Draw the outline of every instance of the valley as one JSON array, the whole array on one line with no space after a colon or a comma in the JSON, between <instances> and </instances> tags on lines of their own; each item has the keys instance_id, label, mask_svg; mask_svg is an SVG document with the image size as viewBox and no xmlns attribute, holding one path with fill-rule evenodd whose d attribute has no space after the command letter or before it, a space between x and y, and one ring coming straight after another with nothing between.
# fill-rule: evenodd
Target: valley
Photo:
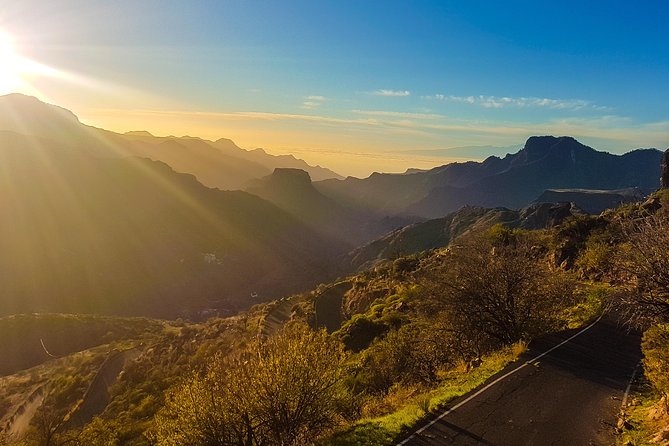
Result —
<instances>
[{"instance_id":1,"label":"valley","mask_svg":"<svg viewBox=\"0 0 669 446\"><path fill-rule=\"evenodd\" d=\"M374 174L365 179L345 178L297 160L241 149L228 140L209 141L188 137L155 137L143 131L120 134L85 126L68 111L25 96L0 97L0 198L6 217L0 224L0 273L4 279L0 300L0 356L0 424L6 444L50 445L129 444L210 444L198 439L211 428L230 445L244 437L289 439L286 444L352 445L443 444L443 436L466 442L512 444L524 438L558 438L549 428L558 417L531 418L529 430L507 435L506 409L516 403L519 417L535 402L508 402L481 431L466 420L490 404L478 399L413 435L427 421L517 366L526 369L508 383L491 389L485 399L533 393L534 367L557 379L556 387L573 387L562 375L589 372L597 384L614 368L593 369L578 358L566 365L559 350L530 367L524 363L548 345L603 317L592 333L605 330L635 351L632 367L640 359L639 338L627 338L616 328L609 309L629 321L624 296L634 295L635 257L627 254L643 231L635 222L647 218L650 225L662 224L668 204L664 190L655 193L662 152L651 148L620 155L599 152L568 137L530 137L518 153L401 174ZM616 398L630 367L625 366L613 387L573 386L582 397ZM274 415L297 394L313 403L291 408L286 416L300 422L272 424ZM614 419L614 406L605 404L583 419L583 433L594 427L595 418ZM556 411L568 413L577 397L556 398ZM608 441L617 433L605 426L597 431ZM254 394L254 383L264 383L267 395ZM308 384L331 378L318 392Z\"/></svg>"}]
</instances>

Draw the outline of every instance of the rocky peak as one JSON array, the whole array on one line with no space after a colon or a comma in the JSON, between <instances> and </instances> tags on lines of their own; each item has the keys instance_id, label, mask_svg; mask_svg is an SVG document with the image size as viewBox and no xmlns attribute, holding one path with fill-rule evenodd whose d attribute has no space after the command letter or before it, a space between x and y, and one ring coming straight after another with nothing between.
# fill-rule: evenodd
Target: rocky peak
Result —
<instances>
[{"instance_id":1,"label":"rocky peak","mask_svg":"<svg viewBox=\"0 0 669 446\"><path fill-rule=\"evenodd\" d=\"M314 188L309 175L306 171L294 168L275 168L272 174L259 179L251 180L247 186L246 191L260 196L264 198L269 198L276 199L281 196L284 197L290 197L291 200L299 197L304 198L316 194L316 189Z\"/></svg>"},{"instance_id":2,"label":"rocky peak","mask_svg":"<svg viewBox=\"0 0 669 446\"><path fill-rule=\"evenodd\" d=\"M278 182L287 184L300 185L311 185L311 179L309 173L301 169L293 168L275 168L273 172L270 177L271 182Z\"/></svg>"},{"instance_id":3,"label":"rocky peak","mask_svg":"<svg viewBox=\"0 0 669 446\"><path fill-rule=\"evenodd\" d=\"M588 148L572 137L564 136L559 137L551 136L532 136L527 141L523 149L517 154L522 163L526 163L535 161L543 158L549 155L555 155L570 158L573 162L576 159L577 153Z\"/></svg>"}]
</instances>

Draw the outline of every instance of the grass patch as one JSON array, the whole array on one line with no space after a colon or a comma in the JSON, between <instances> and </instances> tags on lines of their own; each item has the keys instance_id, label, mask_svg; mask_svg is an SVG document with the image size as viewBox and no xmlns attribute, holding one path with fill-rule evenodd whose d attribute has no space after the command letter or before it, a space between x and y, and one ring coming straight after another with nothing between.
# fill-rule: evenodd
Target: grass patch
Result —
<instances>
[{"instance_id":1,"label":"grass patch","mask_svg":"<svg viewBox=\"0 0 669 446\"><path fill-rule=\"evenodd\" d=\"M359 445L374 446L391 445L396 443L420 425L427 416L444 410L446 405L455 398L463 395L475 389L514 360L525 350L526 346L514 345L484 357L481 366L467 371L464 366L444 373L441 383L437 388L416 393L403 400L406 404L393 412L383 416L362 419L344 430L335 433L320 443L321 446L350 446Z\"/></svg>"},{"instance_id":2,"label":"grass patch","mask_svg":"<svg viewBox=\"0 0 669 446\"><path fill-rule=\"evenodd\" d=\"M567 328L571 329L578 328L590 322L600 315L604 308L604 304L612 290L608 284L591 282L589 283L584 283L577 293L578 303L566 310L564 315L564 319L567 323Z\"/></svg>"},{"instance_id":3,"label":"grass patch","mask_svg":"<svg viewBox=\"0 0 669 446\"><path fill-rule=\"evenodd\" d=\"M664 401L661 400L661 395L653 389L649 383L644 383L638 391L630 395L630 402L624 410L626 417L626 425L619 437L619 444L626 446L655 446L659 444L667 444L662 442L669 440L666 435L662 439L660 433L669 426L669 416L664 407Z\"/></svg>"}]
</instances>

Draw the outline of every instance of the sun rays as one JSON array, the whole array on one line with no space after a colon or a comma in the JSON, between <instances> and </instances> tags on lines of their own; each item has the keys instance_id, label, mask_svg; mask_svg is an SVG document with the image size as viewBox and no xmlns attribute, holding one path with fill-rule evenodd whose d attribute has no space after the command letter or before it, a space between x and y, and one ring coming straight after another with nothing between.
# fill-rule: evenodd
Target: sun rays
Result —
<instances>
[{"instance_id":1,"label":"sun rays","mask_svg":"<svg viewBox=\"0 0 669 446\"><path fill-rule=\"evenodd\" d=\"M68 75L57 69L26 58L20 52L13 37L9 34L0 29L0 94L5 94L19 92L36 95L41 93L32 82L40 78L53 78L63 80L68 80Z\"/></svg>"}]
</instances>

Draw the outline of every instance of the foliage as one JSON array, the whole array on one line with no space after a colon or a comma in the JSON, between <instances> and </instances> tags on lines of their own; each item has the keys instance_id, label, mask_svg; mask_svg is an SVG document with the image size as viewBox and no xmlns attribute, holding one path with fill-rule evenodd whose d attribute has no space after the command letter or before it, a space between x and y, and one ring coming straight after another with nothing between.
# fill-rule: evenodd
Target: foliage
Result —
<instances>
[{"instance_id":1,"label":"foliage","mask_svg":"<svg viewBox=\"0 0 669 446\"><path fill-rule=\"evenodd\" d=\"M593 231L605 229L608 224L608 220L600 216L582 215L584 216L573 217L567 220L553 231L553 236L554 262L556 266L562 266L570 269L578 258L580 253L585 247L587 242Z\"/></svg>"},{"instance_id":2,"label":"foliage","mask_svg":"<svg viewBox=\"0 0 669 446\"><path fill-rule=\"evenodd\" d=\"M413 384L430 385L438 381L439 373L477 355L466 342L467 337L452 329L445 318L419 319L390 332L384 337L374 342L362 355L362 365L356 377L356 384L370 393L385 393L398 384L408 386Z\"/></svg>"},{"instance_id":3,"label":"foliage","mask_svg":"<svg viewBox=\"0 0 669 446\"><path fill-rule=\"evenodd\" d=\"M293 324L265 342L255 344L244 355L232 360L218 360L204 376L195 376L169 392L164 409L157 415L154 434L157 445L225 445L229 444L252 445L304 445L310 443L325 430L335 425L342 417L350 395L344 385L346 355L341 345L332 339L323 331L314 332L302 324Z\"/></svg>"},{"instance_id":4,"label":"foliage","mask_svg":"<svg viewBox=\"0 0 669 446\"><path fill-rule=\"evenodd\" d=\"M590 237L586 243L584 249L575 262L575 266L580 269L585 277L596 279L600 279L607 274L611 272L614 266L614 262L616 246L608 242Z\"/></svg>"},{"instance_id":5,"label":"foliage","mask_svg":"<svg viewBox=\"0 0 669 446\"><path fill-rule=\"evenodd\" d=\"M397 387L396 391L401 392L401 397L396 399L396 405L388 410L386 415L360 419L352 425L336 432L318 443L322 446L356 446L360 445L373 446L394 445L424 419L426 415L440 411L453 399L474 389L482 384L493 375L501 370L509 363L517 358L516 353L523 351L512 346L500 350L484 357L480 367L474 368L456 368L447 373L436 388L419 391L409 395L402 391L405 387Z\"/></svg>"},{"instance_id":6,"label":"foliage","mask_svg":"<svg viewBox=\"0 0 669 446\"><path fill-rule=\"evenodd\" d=\"M563 316L568 328L578 328L591 321L604 311L609 300L614 291L611 286L605 283L595 282L584 283L579 286L575 293L576 304L566 309Z\"/></svg>"},{"instance_id":7,"label":"foliage","mask_svg":"<svg viewBox=\"0 0 669 446\"><path fill-rule=\"evenodd\" d=\"M620 274L625 276L631 286L629 292L620 294L617 304L619 309L625 313L630 322L645 325L655 321L664 322L669 321L669 211L661 210L654 214L626 223L624 229L627 235L627 244L620 248L616 259L619 266Z\"/></svg>"},{"instance_id":8,"label":"foliage","mask_svg":"<svg viewBox=\"0 0 669 446\"><path fill-rule=\"evenodd\" d=\"M524 339L530 339L536 335L557 328L561 323L558 312L572 302L573 284L569 277L558 271L551 271L547 263L542 260L541 251L535 248L531 239L521 234L511 234L510 238L471 237L452 249L446 266L430 272L424 286L432 300L443 307L457 329L463 333L480 333L502 344L508 344Z\"/></svg>"},{"instance_id":9,"label":"foliage","mask_svg":"<svg viewBox=\"0 0 669 446\"><path fill-rule=\"evenodd\" d=\"M669 324L660 324L652 327L645 332L643 338L642 348L644 355L644 360L643 360L645 376L666 399L669 394Z\"/></svg>"}]
</instances>

